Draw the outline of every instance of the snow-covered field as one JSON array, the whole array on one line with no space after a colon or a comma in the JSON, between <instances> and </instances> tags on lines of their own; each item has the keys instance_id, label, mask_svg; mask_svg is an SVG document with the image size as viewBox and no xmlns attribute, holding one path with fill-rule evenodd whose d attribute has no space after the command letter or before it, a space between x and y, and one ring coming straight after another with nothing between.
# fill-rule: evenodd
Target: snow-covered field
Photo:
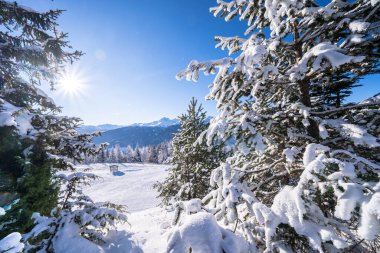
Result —
<instances>
[{"instance_id":1,"label":"snow-covered field","mask_svg":"<svg viewBox=\"0 0 380 253\"><path fill-rule=\"evenodd\" d=\"M85 188L85 193L89 195L94 201L110 201L114 203L126 205L129 214L127 214L129 224L123 224L118 227L118 233L110 234L110 241L115 241L104 247L106 252L135 253L160 253L165 251L166 247L166 231L169 226L172 214L157 206L160 200L156 198L157 193L153 188L153 184L158 181L163 181L167 174L168 166L163 165L145 164L118 164L120 170L111 175L109 168L109 164L94 164L79 167L82 168L90 168L90 172L102 177L101 179L92 183L91 186Z\"/></svg>"}]
</instances>

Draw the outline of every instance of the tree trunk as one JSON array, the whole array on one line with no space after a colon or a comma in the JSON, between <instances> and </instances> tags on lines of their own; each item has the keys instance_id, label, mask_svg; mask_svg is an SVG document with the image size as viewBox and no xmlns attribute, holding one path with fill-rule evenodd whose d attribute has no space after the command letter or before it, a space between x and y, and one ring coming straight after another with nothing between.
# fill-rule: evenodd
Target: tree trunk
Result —
<instances>
[{"instance_id":1,"label":"tree trunk","mask_svg":"<svg viewBox=\"0 0 380 253\"><path fill-rule=\"evenodd\" d=\"M310 96L310 89L309 84L307 80L304 79L297 82L300 92L300 98L302 103L307 107L312 108L312 106ZM296 54L296 59L298 63L302 58L303 54L302 48L302 44L299 40L299 35L297 25L295 22L294 29L294 46ZM307 131L310 136L317 140L318 140L319 136L319 129L317 124L314 120L310 119L309 120L310 124L307 128Z\"/></svg>"}]
</instances>

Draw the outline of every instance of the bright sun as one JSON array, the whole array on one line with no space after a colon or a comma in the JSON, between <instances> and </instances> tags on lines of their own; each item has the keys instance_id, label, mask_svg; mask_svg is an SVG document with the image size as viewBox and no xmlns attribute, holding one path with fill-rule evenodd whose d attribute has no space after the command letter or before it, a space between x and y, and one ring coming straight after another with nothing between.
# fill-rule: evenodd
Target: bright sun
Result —
<instances>
[{"instance_id":1,"label":"bright sun","mask_svg":"<svg viewBox=\"0 0 380 253\"><path fill-rule=\"evenodd\" d=\"M77 69L72 68L70 69L66 69L62 74L58 82L57 89L59 93L61 93L66 96L75 97L83 94L85 87L85 80L81 74Z\"/></svg>"}]
</instances>

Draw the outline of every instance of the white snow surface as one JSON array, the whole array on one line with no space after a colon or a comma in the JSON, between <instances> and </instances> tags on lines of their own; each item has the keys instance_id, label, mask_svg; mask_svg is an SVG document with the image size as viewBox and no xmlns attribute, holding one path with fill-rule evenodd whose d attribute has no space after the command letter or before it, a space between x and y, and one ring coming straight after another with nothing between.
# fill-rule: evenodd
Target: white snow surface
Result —
<instances>
[{"instance_id":1,"label":"white snow surface","mask_svg":"<svg viewBox=\"0 0 380 253\"><path fill-rule=\"evenodd\" d=\"M108 236L107 245L103 247L103 252L116 253L161 253L166 252L167 238L167 233L170 227L172 214L157 206L161 202L156 197L158 193L153 188L153 184L158 181L163 181L167 175L168 165L140 164L117 164L120 170L111 175L108 164L79 165L79 170L89 168L91 172L103 178L93 182L90 186L85 188L84 192L90 196L94 201L109 201L118 204L126 205L128 211L127 215L128 223L122 224L118 226L118 231L112 231Z\"/></svg>"}]
</instances>

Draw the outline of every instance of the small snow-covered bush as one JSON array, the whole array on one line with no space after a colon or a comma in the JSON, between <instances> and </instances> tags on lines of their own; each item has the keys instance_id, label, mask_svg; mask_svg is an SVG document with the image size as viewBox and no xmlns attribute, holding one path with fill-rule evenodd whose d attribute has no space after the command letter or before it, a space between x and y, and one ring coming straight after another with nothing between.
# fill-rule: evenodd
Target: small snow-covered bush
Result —
<instances>
[{"instance_id":1,"label":"small snow-covered bush","mask_svg":"<svg viewBox=\"0 0 380 253\"><path fill-rule=\"evenodd\" d=\"M22 237L26 244L25 251L30 252L38 251L41 252L58 252L56 253L78 252L83 249L89 252L102 252L100 247L105 241L105 237L110 230L119 222L124 222L127 220L123 212L125 212L124 207L110 203L96 203L92 201L90 197L83 194L82 190L82 186L97 178L94 174L82 172L79 172L67 175L59 175L59 178L63 181L64 185L60 194L60 200L58 208L53 210L50 217L46 217L36 213L32 216L35 222L34 228Z\"/></svg>"}]
</instances>

